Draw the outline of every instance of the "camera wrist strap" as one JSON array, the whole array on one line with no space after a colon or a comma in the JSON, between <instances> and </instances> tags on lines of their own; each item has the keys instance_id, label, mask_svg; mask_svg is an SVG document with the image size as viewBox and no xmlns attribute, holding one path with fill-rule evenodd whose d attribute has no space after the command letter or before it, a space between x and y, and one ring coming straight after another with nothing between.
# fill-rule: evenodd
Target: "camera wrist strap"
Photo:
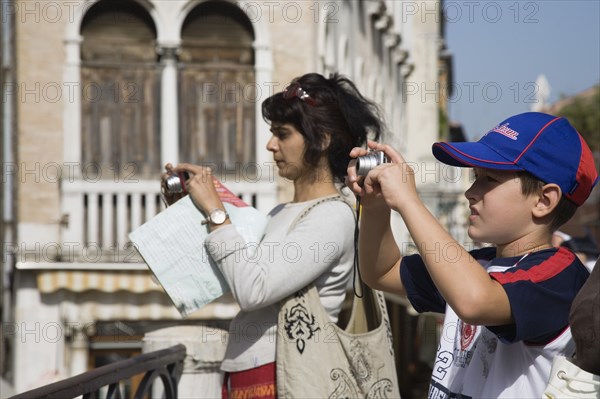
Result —
<instances>
[{"instance_id":1,"label":"camera wrist strap","mask_svg":"<svg viewBox=\"0 0 600 399\"><path fill-rule=\"evenodd\" d=\"M364 294L364 285L361 275L359 264L359 226L360 221L361 209L360 196L356 195L356 216L355 220L354 243L354 252L353 275L353 290L356 297L362 298ZM357 275L358 277L358 283L357 280Z\"/></svg>"}]
</instances>

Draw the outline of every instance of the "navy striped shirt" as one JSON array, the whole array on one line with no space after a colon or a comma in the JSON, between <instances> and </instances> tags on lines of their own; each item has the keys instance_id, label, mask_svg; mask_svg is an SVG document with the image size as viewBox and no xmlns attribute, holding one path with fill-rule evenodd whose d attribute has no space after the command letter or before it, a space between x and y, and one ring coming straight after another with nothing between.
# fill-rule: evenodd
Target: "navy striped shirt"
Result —
<instances>
[{"instance_id":1,"label":"navy striped shirt","mask_svg":"<svg viewBox=\"0 0 600 399\"><path fill-rule=\"evenodd\" d=\"M501 284L505 290L510 302L514 323L510 325L487 327L504 342L524 341L533 344L544 344L556 337L567 327L570 308L574 298L588 277L589 272L573 252L564 247L547 249L531 253L526 256L503 258L495 258L495 248L485 248L469 252L486 268L490 276ZM445 313L446 302L431 279L420 255L403 256L400 270L401 278L411 304L419 312L432 312Z\"/></svg>"}]
</instances>

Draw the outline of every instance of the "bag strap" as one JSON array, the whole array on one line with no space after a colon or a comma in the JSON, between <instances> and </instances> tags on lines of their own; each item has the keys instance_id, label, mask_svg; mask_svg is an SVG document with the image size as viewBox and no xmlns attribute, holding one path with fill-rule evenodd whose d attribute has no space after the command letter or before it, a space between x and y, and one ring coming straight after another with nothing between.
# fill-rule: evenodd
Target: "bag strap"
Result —
<instances>
[{"instance_id":1,"label":"bag strap","mask_svg":"<svg viewBox=\"0 0 600 399\"><path fill-rule=\"evenodd\" d=\"M289 234L296 226L299 221L304 217L315 207L325 202L336 200L343 201L350 209L354 216L355 221L354 242L354 254L353 277L353 288L355 296L362 297L364 293L366 285L363 283L358 266L358 222L360 215L360 201L359 197L355 198L357 203L353 204L340 194L336 194L331 196L322 198L314 203L309 205L301 212L297 216L290 226L287 233ZM360 287L360 296L357 292L357 275L358 277L358 283Z\"/></svg>"},{"instance_id":2,"label":"bag strap","mask_svg":"<svg viewBox=\"0 0 600 399\"><path fill-rule=\"evenodd\" d=\"M334 195L326 197L321 198L313 203L306 206L303 211L299 213L291 224L288 230L288 235L296 226L312 209L321 204L326 202L335 201L341 201L348 205L353 213L354 215L354 206L346 199L342 195L338 194L334 194Z\"/></svg>"},{"instance_id":3,"label":"bag strap","mask_svg":"<svg viewBox=\"0 0 600 399\"><path fill-rule=\"evenodd\" d=\"M353 213L354 215L354 206L346 199L340 194L335 194L330 196L324 197L308 205L298 214L294 220L290 225L287 232L289 234L296 226L312 209L321 204L332 201L343 201L347 205L348 205ZM309 285L295 293L283 299L280 303L282 304L286 302L291 298L296 297L299 292L305 292L307 295L309 291L314 290L315 295L318 300L318 294L314 283L310 283ZM320 304L320 300L316 302Z\"/></svg>"},{"instance_id":4,"label":"bag strap","mask_svg":"<svg viewBox=\"0 0 600 399\"><path fill-rule=\"evenodd\" d=\"M345 330L349 332L360 333L372 330L380 326L382 322L386 324L386 328L391 337L391 334L385 301L382 293L369 287L360 280L362 295L354 295L352 307L351 315ZM314 208L320 204L332 201L341 201L348 205L356 219L355 205L351 203L339 193L331 196L321 198L313 203L306 206L296 217L288 229L288 233L295 228L298 223ZM302 290L310 297L317 298L315 305L322 306L318 296L317 290L315 285L312 283ZM315 294L308 294L312 290ZM289 297L283 300L285 302Z\"/></svg>"}]
</instances>

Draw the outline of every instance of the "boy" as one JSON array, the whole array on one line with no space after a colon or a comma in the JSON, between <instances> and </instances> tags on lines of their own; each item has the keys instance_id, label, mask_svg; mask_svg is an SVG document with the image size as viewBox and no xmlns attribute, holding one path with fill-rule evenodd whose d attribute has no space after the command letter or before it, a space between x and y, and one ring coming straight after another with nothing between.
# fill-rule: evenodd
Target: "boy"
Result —
<instances>
[{"instance_id":1,"label":"boy","mask_svg":"<svg viewBox=\"0 0 600 399\"><path fill-rule=\"evenodd\" d=\"M474 168L476 178L465 194L470 206L468 234L474 241L491 243L496 246L468 252L451 237L428 210L418 196L413 172L399 153L388 146L370 142L369 149L383 151L391 161L370 171L364 179L359 179L352 165L348 168L348 186L361 196L363 211L359 248L361 273L366 283L374 288L406 295L416 310L446 313L444 327L433 370L429 393L430 398L460 397L465 398L540 398L545 387L554 355L572 356L575 348L568 323L569 310L574 297L590 274L570 250L551 246L552 234L573 215L578 206L584 203L598 179L590 149L567 120L542 113L526 113L511 117L492 129L478 142L433 144L433 154L438 160L449 165ZM392 235L390 224L390 210L398 211L420 253L416 255L402 257ZM367 154L366 149L354 148L350 155L355 158Z\"/></svg>"}]
</instances>

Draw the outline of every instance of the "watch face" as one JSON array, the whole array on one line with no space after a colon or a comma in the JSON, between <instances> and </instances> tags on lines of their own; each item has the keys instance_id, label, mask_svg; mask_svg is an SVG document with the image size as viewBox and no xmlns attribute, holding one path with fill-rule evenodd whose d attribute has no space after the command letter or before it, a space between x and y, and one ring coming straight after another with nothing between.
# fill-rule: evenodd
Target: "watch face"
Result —
<instances>
[{"instance_id":1,"label":"watch face","mask_svg":"<svg viewBox=\"0 0 600 399\"><path fill-rule=\"evenodd\" d=\"M227 216L226 212L220 209L214 209L210 214L210 219L211 223L215 225L219 225L225 222L227 218Z\"/></svg>"}]
</instances>

